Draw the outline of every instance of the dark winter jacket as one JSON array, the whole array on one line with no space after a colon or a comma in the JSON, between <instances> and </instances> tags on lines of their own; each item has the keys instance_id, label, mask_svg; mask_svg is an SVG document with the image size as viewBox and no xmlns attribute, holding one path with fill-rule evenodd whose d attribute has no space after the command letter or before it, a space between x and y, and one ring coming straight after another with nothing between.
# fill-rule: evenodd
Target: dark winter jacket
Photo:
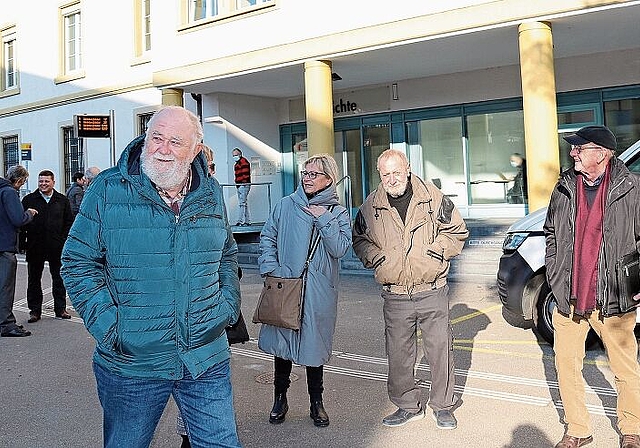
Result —
<instances>
[{"instance_id":1,"label":"dark winter jacket","mask_svg":"<svg viewBox=\"0 0 640 448\"><path fill-rule=\"evenodd\" d=\"M18 253L18 232L20 227L31 221L32 217L30 213L26 212L20 202L19 193L10 182L3 178L0 178L0 252L9 252Z\"/></svg>"},{"instance_id":2,"label":"dark winter jacket","mask_svg":"<svg viewBox=\"0 0 640 448\"><path fill-rule=\"evenodd\" d=\"M96 342L95 362L112 372L128 377L174 379L183 378L183 365L195 379L213 366L231 357L224 328L238 319L240 303L236 245L228 224L220 186L214 178L208 177L205 158L200 154L192 164L192 183L177 216L162 199L148 177L140 169L140 156L144 143L142 136L132 141L122 154L117 166L101 172L86 191L80 212L76 217L62 256L62 275L72 303Z\"/></svg>"},{"instance_id":3,"label":"dark winter jacket","mask_svg":"<svg viewBox=\"0 0 640 448\"><path fill-rule=\"evenodd\" d=\"M80 206L82 200L84 195L84 191L83 187L76 182L73 182L71 186L66 190L66 195L69 200L72 212L74 217L78 213Z\"/></svg>"},{"instance_id":4,"label":"dark winter jacket","mask_svg":"<svg viewBox=\"0 0 640 448\"><path fill-rule=\"evenodd\" d=\"M59 258L73 221L73 217L68 199L54 189L48 204L38 189L25 196L22 201L24 209L32 208L38 210L37 214L32 221L23 227L20 233L20 250L26 250L26 260L47 260Z\"/></svg>"},{"instance_id":5,"label":"dark winter jacket","mask_svg":"<svg viewBox=\"0 0 640 448\"><path fill-rule=\"evenodd\" d=\"M604 211L603 239L598 262L598 277L596 295L597 308L606 316L620 314L617 293L615 266L617 260L627 254L637 251L640 247L640 178L634 174L616 157L610 160L611 168L610 183ZM573 168L561 173L560 178L553 191L544 226L546 241L546 256L545 260L547 280L557 301L558 310L565 315L570 314L570 304L573 258L576 205L576 183L577 177Z\"/></svg>"}]
</instances>

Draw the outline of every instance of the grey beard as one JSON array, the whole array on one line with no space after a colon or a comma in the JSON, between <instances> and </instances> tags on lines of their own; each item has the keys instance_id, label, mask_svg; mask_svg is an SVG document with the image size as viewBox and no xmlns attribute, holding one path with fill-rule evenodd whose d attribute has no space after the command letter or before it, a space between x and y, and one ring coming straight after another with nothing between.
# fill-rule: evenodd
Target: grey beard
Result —
<instances>
[{"instance_id":1,"label":"grey beard","mask_svg":"<svg viewBox=\"0 0 640 448\"><path fill-rule=\"evenodd\" d=\"M153 183L164 190L168 190L181 185L187 177L190 166L190 163L175 161L173 167L168 170L162 171L159 170L157 165L161 163L156 161L151 157L149 157L144 151L141 155L141 162L142 170L150 179Z\"/></svg>"}]
</instances>

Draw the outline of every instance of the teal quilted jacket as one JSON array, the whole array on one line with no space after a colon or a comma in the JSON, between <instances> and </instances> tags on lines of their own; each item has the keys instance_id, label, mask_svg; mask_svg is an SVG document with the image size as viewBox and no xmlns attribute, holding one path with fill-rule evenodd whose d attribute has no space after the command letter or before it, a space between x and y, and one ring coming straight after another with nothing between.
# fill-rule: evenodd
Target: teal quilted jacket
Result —
<instances>
[{"instance_id":1,"label":"teal quilted jacket","mask_svg":"<svg viewBox=\"0 0 640 448\"><path fill-rule=\"evenodd\" d=\"M206 162L202 153L194 160L192 190L186 195L178 217L162 200L146 175L142 174L139 160L144 141L140 137L131 142L122 155L116 167L103 171L89 186L64 248L62 258L62 275L72 303L96 342L94 361L114 373L129 377L175 379L183 377L183 365L194 378L230 356L224 328L238 318L240 305L239 283L237 273L237 247L229 227L219 183L206 175Z\"/></svg>"}]
</instances>

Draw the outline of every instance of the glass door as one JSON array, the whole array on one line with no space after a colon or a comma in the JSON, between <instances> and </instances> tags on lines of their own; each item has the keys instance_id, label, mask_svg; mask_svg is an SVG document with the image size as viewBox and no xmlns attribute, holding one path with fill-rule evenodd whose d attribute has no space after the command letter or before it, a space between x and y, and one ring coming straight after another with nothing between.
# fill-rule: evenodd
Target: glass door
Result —
<instances>
[{"instance_id":1,"label":"glass door","mask_svg":"<svg viewBox=\"0 0 640 448\"><path fill-rule=\"evenodd\" d=\"M363 139L364 173L363 171L364 181L362 183L365 187L363 194L364 198L371 192L376 189L380 181L376 165L378 156L385 150L390 148L390 127L388 123L383 124L363 125Z\"/></svg>"}]
</instances>

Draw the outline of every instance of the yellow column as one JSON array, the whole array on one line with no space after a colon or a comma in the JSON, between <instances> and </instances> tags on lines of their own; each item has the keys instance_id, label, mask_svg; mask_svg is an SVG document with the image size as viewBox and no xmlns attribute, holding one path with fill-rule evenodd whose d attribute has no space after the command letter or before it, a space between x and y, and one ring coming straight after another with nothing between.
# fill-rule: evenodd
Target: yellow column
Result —
<instances>
[{"instance_id":1,"label":"yellow column","mask_svg":"<svg viewBox=\"0 0 640 448\"><path fill-rule=\"evenodd\" d=\"M333 155L335 151L332 94L332 81L331 76L332 66L330 61L312 61L304 63L305 100L307 131L307 144L309 156L321 153L328 153Z\"/></svg>"},{"instance_id":2,"label":"yellow column","mask_svg":"<svg viewBox=\"0 0 640 448\"><path fill-rule=\"evenodd\" d=\"M162 105L167 106L184 106L183 97L184 91L181 89L166 88L162 90Z\"/></svg>"},{"instance_id":3,"label":"yellow column","mask_svg":"<svg viewBox=\"0 0 640 448\"><path fill-rule=\"evenodd\" d=\"M529 208L530 212L547 206L559 173L559 154L556 94L554 72L553 47L551 25L545 22L522 23L518 28L524 119L525 143L526 150Z\"/></svg>"}]
</instances>

